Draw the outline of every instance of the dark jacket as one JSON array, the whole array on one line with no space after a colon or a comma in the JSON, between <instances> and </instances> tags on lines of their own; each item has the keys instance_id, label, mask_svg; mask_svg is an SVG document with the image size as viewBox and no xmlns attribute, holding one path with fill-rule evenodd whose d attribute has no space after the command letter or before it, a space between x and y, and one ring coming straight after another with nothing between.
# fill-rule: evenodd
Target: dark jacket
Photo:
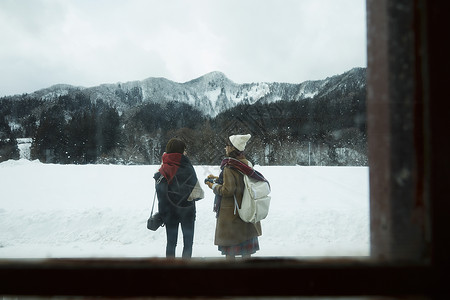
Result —
<instances>
[{"instance_id":1,"label":"dark jacket","mask_svg":"<svg viewBox=\"0 0 450 300\"><path fill-rule=\"evenodd\" d=\"M184 220L191 219L195 219L196 210L195 205L195 201L203 198L203 191L199 186L197 177L194 169L188 158L182 154L174 153L163 155L163 163L160 169L154 176L156 183L162 177L159 183L156 184L156 191L158 198L158 209L165 224L172 223L178 223Z\"/></svg>"}]
</instances>

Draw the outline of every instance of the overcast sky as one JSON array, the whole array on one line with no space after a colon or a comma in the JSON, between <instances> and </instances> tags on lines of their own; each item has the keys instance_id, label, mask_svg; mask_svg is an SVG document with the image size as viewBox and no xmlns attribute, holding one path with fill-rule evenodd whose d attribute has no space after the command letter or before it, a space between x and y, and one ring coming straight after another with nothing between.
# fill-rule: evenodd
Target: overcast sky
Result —
<instances>
[{"instance_id":1,"label":"overcast sky","mask_svg":"<svg viewBox=\"0 0 450 300\"><path fill-rule=\"evenodd\" d=\"M366 54L366 26L365 0L95 0L0 0L0 96L27 93L61 83L87 87L101 84L140 80L150 77L163 77L178 82L186 82L212 71L221 71L235 83L268 82L281 82L298 83L308 80L315 80L342 73L354 67L365 67L367 63Z\"/></svg>"}]
</instances>

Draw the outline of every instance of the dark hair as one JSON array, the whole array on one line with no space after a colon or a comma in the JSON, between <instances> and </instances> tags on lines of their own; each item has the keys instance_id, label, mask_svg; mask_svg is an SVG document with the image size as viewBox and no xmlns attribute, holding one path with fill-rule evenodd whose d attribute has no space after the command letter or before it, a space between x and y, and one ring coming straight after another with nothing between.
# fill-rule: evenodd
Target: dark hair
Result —
<instances>
[{"instance_id":1,"label":"dark hair","mask_svg":"<svg viewBox=\"0 0 450 300\"><path fill-rule=\"evenodd\" d=\"M179 153L183 154L186 148L186 143L183 141L177 138L173 138L169 140L166 146L166 153Z\"/></svg>"},{"instance_id":2,"label":"dark hair","mask_svg":"<svg viewBox=\"0 0 450 300\"><path fill-rule=\"evenodd\" d=\"M244 152L242 151L240 151L235 148L234 147L234 151L233 149L232 151L228 153L228 156L234 158L240 158L244 157Z\"/></svg>"}]
</instances>

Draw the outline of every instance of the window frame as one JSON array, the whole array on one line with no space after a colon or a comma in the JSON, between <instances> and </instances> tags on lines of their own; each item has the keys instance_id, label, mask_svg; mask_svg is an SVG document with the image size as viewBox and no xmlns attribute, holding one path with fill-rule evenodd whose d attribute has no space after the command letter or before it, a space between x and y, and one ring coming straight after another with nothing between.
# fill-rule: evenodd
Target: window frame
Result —
<instances>
[{"instance_id":1,"label":"window frame","mask_svg":"<svg viewBox=\"0 0 450 300\"><path fill-rule=\"evenodd\" d=\"M367 0L368 55L367 84L370 189L371 259L346 258L333 258L310 260L291 258L273 258L228 262L221 260L171 260L151 258L147 259L54 259L32 260L0 260L0 295L80 296L127 297L139 296L166 297L283 296L361 296L371 295L394 296L417 295L435 298L450 294L444 274L449 266L450 240L448 232L450 225L450 209L446 194L450 183L449 142L445 135L449 124L445 102L439 99L449 81L447 56L450 47L441 42L446 35L448 3L444 1L408 0Z\"/></svg>"}]
</instances>

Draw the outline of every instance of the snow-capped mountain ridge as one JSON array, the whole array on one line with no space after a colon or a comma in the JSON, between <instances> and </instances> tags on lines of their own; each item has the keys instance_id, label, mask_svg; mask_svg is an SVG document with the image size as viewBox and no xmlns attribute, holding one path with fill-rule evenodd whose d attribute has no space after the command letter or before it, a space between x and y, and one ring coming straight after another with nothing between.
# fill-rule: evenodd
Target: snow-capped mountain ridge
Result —
<instances>
[{"instance_id":1,"label":"snow-capped mountain ridge","mask_svg":"<svg viewBox=\"0 0 450 300\"><path fill-rule=\"evenodd\" d=\"M121 83L107 84L86 88L60 84L34 92L30 95L45 100L56 99L60 96L68 95L80 92L88 96L91 101L103 100L115 106L120 110L125 110L136 105L147 102L154 102L158 103L170 101L178 101L192 105L207 115L214 116L241 103L252 104L259 101L263 103L270 103L282 100L295 101L336 93L344 93L352 89L365 88L365 68L354 68L347 72L327 78L323 80L307 81L298 84L271 82L262 82L238 84L229 79L222 72L214 71L189 81L182 83L175 82L162 77L152 77L139 81L132 81Z\"/></svg>"}]
</instances>

